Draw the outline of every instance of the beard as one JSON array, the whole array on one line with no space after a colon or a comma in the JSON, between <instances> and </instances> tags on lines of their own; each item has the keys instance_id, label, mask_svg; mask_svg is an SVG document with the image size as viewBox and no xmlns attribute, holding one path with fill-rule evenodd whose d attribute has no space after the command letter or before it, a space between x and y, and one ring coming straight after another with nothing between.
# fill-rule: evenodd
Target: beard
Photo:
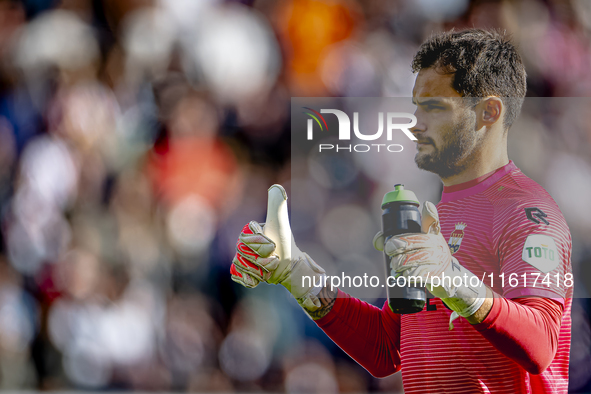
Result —
<instances>
[{"instance_id":1,"label":"beard","mask_svg":"<svg viewBox=\"0 0 591 394\"><path fill-rule=\"evenodd\" d=\"M473 150L480 142L475 129L475 117L466 113L459 122L442 130L442 139L441 146L437 147L431 139L422 140L421 142L429 143L434 151L431 153L425 153L417 152L414 160L419 168L436 174L443 179L456 175L464 171L470 164L470 160L467 160Z\"/></svg>"}]
</instances>

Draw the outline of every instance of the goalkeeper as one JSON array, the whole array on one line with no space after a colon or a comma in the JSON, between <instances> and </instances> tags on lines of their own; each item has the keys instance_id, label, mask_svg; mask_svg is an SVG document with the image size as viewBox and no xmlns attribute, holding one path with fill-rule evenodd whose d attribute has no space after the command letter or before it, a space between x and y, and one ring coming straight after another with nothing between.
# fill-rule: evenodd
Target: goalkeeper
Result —
<instances>
[{"instance_id":1,"label":"goalkeeper","mask_svg":"<svg viewBox=\"0 0 591 394\"><path fill-rule=\"evenodd\" d=\"M298 249L292 237L287 214L285 190L276 184L269 191L267 219L264 226L252 221L242 229L231 269L232 279L250 288L264 282L285 286L320 328L354 359L376 377L384 377L401 370L405 393L567 393L572 287L570 232L559 209L544 189L521 172L507 156L507 132L520 111L526 89L526 74L519 55L507 38L499 33L473 29L435 35L422 44L412 63L412 70L418 73L413 91L417 123L411 131L417 138L416 165L439 175L445 185L438 207L428 202L423 205L422 234L403 234L385 241L379 232L374 239L374 246L391 257L391 268L400 275L421 277L434 297L429 308L413 315L396 315L385 304L381 309L354 298L335 288L303 286L302 277L311 277L317 285L326 273L312 258ZM462 276L462 285L433 286L429 279L442 274L451 277ZM519 277L517 283L506 280L512 275Z\"/></svg>"}]
</instances>

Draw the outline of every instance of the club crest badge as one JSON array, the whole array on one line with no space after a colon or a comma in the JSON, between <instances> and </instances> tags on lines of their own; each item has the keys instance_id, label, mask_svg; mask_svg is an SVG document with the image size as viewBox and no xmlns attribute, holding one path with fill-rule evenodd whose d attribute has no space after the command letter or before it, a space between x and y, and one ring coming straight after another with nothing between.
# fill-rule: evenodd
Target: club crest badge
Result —
<instances>
[{"instance_id":1,"label":"club crest badge","mask_svg":"<svg viewBox=\"0 0 591 394\"><path fill-rule=\"evenodd\" d=\"M459 250L462 240L464 236L464 229L468 226L464 223L455 223L455 230L451 234L448 243L451 253L454 254Z\"/></svg>"}]
</instances>

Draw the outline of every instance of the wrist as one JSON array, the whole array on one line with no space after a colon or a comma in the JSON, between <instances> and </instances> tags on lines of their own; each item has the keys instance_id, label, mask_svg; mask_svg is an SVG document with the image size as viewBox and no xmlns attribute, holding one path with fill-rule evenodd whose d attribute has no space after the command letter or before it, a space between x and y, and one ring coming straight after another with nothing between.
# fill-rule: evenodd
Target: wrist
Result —
<instances>
[{"instance_id":1,"label":"wrist","mask_svg":"<svg viewBox=\"0 0 591 394\"><path fill-rule=\"evenodd\" d=\"M283 275L279 277L277 283L285 287L305 310L311 312L323 307L319 299L319 295L326 284L326 274L324 269L317 264L309 255L298 250L298 251L292 259L289 268L285 270Z\"/></svg>"},{"instance_id":2,"label":"wrist","mask_svg":"<svg viewBox=\"0 0 591 394\"><path fill-rule=\"evenodd\" d=\"M337 299L338 293L338 289L331 290L329 286L326 286L321 289L316 297L321 307L315 308L308 308L304 305L300 304L304 310L312 320L318 320L326 316L332 309Z\"/></svg>"},{"instance_id":3,"label":"wrist","mask_svg":"<svg viewBox=\"0 0 591 394\"><path fill-rule=\"evenodd\" d=\"M443 298L442 300L451 310L455 312L460 316L466 318L470 317L477 313L484 303L486 299L486 288L481 296L477 297L462 297L462 295L457 296L448 298Z\"/></svg>"},{"instance_id":4,"label":"wrist","mask_svg":"<svg viewBox=\"0 0 591 394\"><path fill-rule=\"evenodd\" d=\"M492 305L491 300L491 293L487 286L477 277L471 272L462 266L454 259L451 272L449 274L453 283L455 278L455 284L451 286L445 286L446 297L441 298L444 303L454 312L450 321L450 328L454 326L451 323L457 316L461 316L465 318L472 324L476 324L484 319L490 310Z\"/></svg>"},{"instance_id":5,"label":"wrist","mask_svg":"<svg viewBox=\"0 0 591 394\"><path fill-rule=\"evenodd\" d=\"M301 277L301 286L303 287L298 288L297 293L294 291L294 287L289 288L282 283L281 284L288 288L298 303L307 311L314 311L322 307L322 304L320 300L320 295L326 283L326 275L323 271L322 273L314 273L313 275Z\"/></svg>"},{"instance_id":6,"label":"wrist","mask_svg":"<svg viewBox=\"0 0 591 394\"><path fill-rule=\"evenodd\" d=\"M494 301L492 290L487 287L486 290L486 297L483 303L479 309L473 314L467 317L466 316L466 320L473 325L478 324L483 322L489 314L492 308Z\"/></svg>"}]
</instances>

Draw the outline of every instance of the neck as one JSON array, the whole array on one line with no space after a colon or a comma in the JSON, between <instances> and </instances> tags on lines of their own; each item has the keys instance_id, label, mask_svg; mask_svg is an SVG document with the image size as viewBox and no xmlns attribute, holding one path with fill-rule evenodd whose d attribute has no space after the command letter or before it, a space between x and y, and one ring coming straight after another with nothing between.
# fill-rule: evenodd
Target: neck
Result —
<instances>
[{"instance_id":1,"label":"neck","mask_svg":"<svg viewBox=\"0 0 591 394\"><path fill-rule=\"evenodd\" d=\"M508 164L509 160L506 147L506 137L504 137L502 142L500 143L487 144L472 155L466 161L465 169L461 172L455 175L442 179L444 186L451 186L470 181L494 171L499 168ZM504 148L500 149L499 150L499 146Z\"/></svg>"}]
</instances>

